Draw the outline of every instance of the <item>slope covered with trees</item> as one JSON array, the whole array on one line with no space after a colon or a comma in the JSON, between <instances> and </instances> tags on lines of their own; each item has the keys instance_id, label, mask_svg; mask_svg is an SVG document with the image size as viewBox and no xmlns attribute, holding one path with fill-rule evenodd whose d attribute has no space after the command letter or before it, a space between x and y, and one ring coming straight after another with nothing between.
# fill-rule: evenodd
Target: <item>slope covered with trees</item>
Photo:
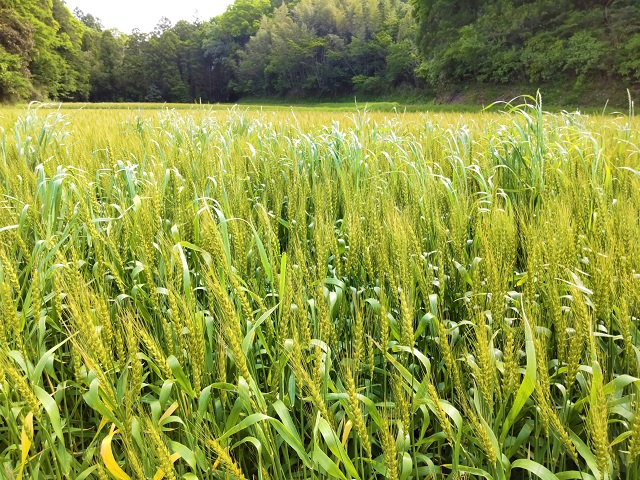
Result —
<instances>
[{"instance_id":1,"label":"slope covered with trees","mask_svg":"<svg viewBox=\"0 0 640 480\"><path fill-rule=\"evenodd\" d=\"M640 5L637 0L304 0L238 0L223 14L210 20L172 23L163 19L152 33L136 31L128 35L112 29L104 29L99 20L76 9L73 16L62 0L0 0L0 101L49 98L55 100L205 102L233 101L243 96L339 97L355 94L373 97L394 92L417 92L425 95L464 84L506 85L528 83L534 86L561 84L577 89L591 81L606 82L620 89L640 83Z\"/></svg>"},{"instance_id":2,"label":"slope covered with trees","mask_svg":"<svg viewBox=\"0 0 640 480\"><path fill-rule=\"evenodd\" d=\"M431 85L471 80L494 83L572 81L583 82L588 79L608 78L637 83L640 76L640 2L632 0L415 0L415 8L420 27L418 38L424 57L420 73Z\"/></svg>"},{"instance_id":3,"label":"slope covered with trees","mask_svg":"<svg viewBox=\"0 0 640 480\"><path fill-rule=\"evenodd\" d=\"M69 11L61 0L0 0L0 101L41 96L64 100L78 100L88 98L90 90L90 78L86 53L82 48L83 39L86 29Z\"/></svg>"}]
</instances>

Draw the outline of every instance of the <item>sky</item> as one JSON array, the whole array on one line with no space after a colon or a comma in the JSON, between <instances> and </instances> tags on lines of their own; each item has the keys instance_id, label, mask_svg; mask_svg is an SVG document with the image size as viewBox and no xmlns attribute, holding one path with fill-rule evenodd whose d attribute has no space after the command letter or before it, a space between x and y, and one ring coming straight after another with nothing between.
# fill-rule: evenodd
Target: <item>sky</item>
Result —
<instances>
[{"instance_id":1,"label":"sky","mask_svg":"<svg viewBox=\"0 0 640 480\"><path fill-rule=\"evenodd\" d=\"M76 7L81 9L84 13L89 13L101 20L102 25L106 28L116 28L125 33L130 33L135 27L144 32L151 32L157 24L161 17L166 16L175 24L179 20L193 21L196 17L205 20L223 13L234 0L111 0L107 1L93 0L64 0L68 7L72 12Z\"/></svg>"}]
</instances>

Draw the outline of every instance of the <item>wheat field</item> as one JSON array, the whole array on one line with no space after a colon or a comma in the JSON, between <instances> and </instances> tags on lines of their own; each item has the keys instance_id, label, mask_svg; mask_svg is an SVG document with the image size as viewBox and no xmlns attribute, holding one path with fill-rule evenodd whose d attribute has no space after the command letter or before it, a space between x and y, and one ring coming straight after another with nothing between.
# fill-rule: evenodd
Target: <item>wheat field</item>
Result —
<instances>
[{"instance_id":1,"label":"wheat field","mask_svg":"<svg viewBox=\"0 0 640 480\"><path fill-rule=\"evenodd\" d=\"M640 338L640 124L631 111L607 117L545 112L539 103L474 114L339 112L196 107L189 109L126 110L62 109L44 105L3 109L0 113L0 478L13 479L402 479L638 479L640 444Z\"/></svg>"}]
</instances>

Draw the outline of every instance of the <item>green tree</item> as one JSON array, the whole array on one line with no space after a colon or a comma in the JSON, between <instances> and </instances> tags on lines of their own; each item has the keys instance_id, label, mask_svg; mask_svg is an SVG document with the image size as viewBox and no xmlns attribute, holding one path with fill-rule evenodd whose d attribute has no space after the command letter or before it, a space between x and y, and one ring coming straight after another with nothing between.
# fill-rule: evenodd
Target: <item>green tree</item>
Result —
<instances>
[{"instance_id":1,"label":"green tree","mask_svg":"<svg viewBox=\"0 0 640 480\"><path fill-rule=\"evenodd\" d=\"M26 19L19 17L14 10L6 8L0 8L0 101L4 102L29 97L32 89L31 74L28 67L32 50L35 44L33 29Z\"/></svg>"},{"instance_id":2,"label":"green tree","mask_svg":"<svg viewBox=\"0 0 640 480\"><path fill-rule=\"evenodd\" d=\"M126 41L123 53L122 64L120 72L120 80L122 83L122 93L125 100L132 101L142 101L147 93L149 85L148 76L146 69L147 43L147 35L135 29L128 37Z\"/></svg>"},{"instance_id":3,"label":"green tree","mask_svg":"<svg viewBox=\"0 0 640 480\"><path fill-rule=\"evenodd\" d=\"M528 81L537 82L563 82L580 79L582 83L587 76L593 78L610 77L622 72L629 80L640 80L633 72L634 55L629 53L633 48L625 49L625 43L639 31L640 19L640 4L632 0L614 0L606 3L581 0L520 0L516 1L496 0L473 1L453 0L415 0L416 17L419 23L418 40L422 55L421 75L434 86L444 82L453 83L464 81L503 83Z\"/></svg>"}]
</instances>

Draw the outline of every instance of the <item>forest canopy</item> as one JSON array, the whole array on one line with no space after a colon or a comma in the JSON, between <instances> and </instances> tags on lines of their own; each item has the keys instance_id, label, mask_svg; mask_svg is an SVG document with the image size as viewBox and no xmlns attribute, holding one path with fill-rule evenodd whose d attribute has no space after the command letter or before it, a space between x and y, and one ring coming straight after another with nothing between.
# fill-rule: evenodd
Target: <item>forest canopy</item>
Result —
<instances>
[{"instance_id":1,"label":"forest canopy","mask_svg":"<svg viewBox=\"0 0 640 480\"><path fill-rule=\"evenodd\" d=\"M105 28L94 15L77 10L72 14L62 0L0 0L0 102L39 99L71 101L121 101L212 102L234 101L241 97L311 97L334 98L357 94L370 97L408 92L429 92L465 83L504 85L516 83L580 85L592 80L617 83L622 88L640 83L640 4L637 0L487 0L238 0L219 16L205 21L179 21L174 25L164 18L150 34L137 31L128 34Z\"/></svg>"}]
</instances>

